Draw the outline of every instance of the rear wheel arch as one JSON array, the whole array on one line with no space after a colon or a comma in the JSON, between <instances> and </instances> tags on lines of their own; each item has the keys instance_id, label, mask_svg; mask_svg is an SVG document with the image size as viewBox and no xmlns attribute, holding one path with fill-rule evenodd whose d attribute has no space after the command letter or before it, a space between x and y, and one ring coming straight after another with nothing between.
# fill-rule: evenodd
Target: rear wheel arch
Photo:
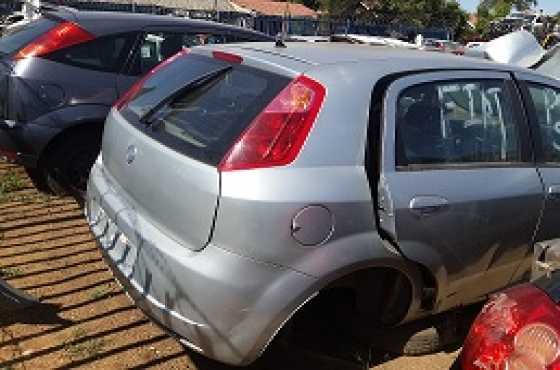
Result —
<instances>
[{"instance_id":1,"label":"rear wheel arch","mask_svg":"<svg viewBox=\"0 0 560 370\"><path fill-rule=\"evenodd\" d=\"M366 316L374 316L376 310L384 309L386 313L396 306L403 304L402 309L391 312L392 317L384 323L385 327L390 327L398 324L409 317L410 313L420 307L419 288L415 282L420 282L422 274L418 266L412 264L404 269L381 263L341 270L332 273L329 277L322 279L304 296L299 298L293 303L292 308L276 329L272 331L272 335L260 351L261 355L273 342L285 340L294 333L310 324L306 321L310 317L316 318L323 314L327 315L336 304L334 312L344 312L350 310L359 314L351 316L360 320ZM378 283L385 282L387 290L379 292L377 301L365 299L375 283L376 278L381 278ZM365 332L352 331L357 339L372 332L375 327L374 323L369 322L361 325ZM386 304L387 300L391 300L393 306ZM308 330L313 333L319 330ZM346 320L337 320L343 322L347 324Z\"/></svg>"},{"instance_id":2,"label":"rear wheel arch","mask_svg":"<svg viewBox=\"0 0 560 370\"><path fill-rule=\"evenodd\" d=\"M86 121L81 121L67 127L51 138L41 151L39 154L38 167L41 165L45 165L50 155L55 149L58 146L63 142L83 132L91 133L92 135L97 134L101 137L103 132L104 121L98 120L88 120Z\"/></svg>"},{"instance_id":3,"label":"rear wheel arch","mask_svg":"<svg viewBox=\"0 0 560 370\"><path fill-rule=\"evenodd\" d=\"M35 172L36 178L34 182L38 185L43 185L50 193L59 194L64 194L69 193L75 196L79 201L83 196L84 189L82 185L77 185L85 182L76 180L79 176L80 179L87 178L76 174L89 172L89 165L92 164L100 149L103 130L103 122L97 121L87 121L78 123L63 130L53 137L46 145L39 154L37 165ZM83 159L75 159L79 157Z\"/></svg>"}]
</instances>

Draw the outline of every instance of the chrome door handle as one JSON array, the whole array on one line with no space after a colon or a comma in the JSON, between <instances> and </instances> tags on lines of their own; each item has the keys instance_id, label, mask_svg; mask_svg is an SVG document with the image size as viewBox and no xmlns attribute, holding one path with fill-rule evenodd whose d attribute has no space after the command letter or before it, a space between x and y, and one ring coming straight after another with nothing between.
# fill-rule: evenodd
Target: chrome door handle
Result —
<instances>
[{"instance_id":1,"label":"chrome door handle","mask_svg":"<svg viewBox=\"0 0 560 370\"><path fill-rule=\"evenodd\" d=\"M409 209L414 213L420 216L429 216L441 212L445 210L449 207L449 203L447 199L437 196L417 196L412 199L409 204Z\"/></svg>"}]
</instances>

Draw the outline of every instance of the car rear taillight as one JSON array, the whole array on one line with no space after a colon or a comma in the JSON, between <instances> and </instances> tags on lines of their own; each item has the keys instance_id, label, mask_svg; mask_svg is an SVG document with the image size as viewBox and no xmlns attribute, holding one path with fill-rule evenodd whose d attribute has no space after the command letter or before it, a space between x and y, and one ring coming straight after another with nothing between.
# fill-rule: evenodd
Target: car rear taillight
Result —
<instances>
[{"instance_id":1,"label":"car rear taillight","mask_svg":"<svg viewBox=\"0 0 560 370\"><path fill-rule=\"evenodd\" d=\"M523 285L495 296L489 301L475 321L464 344L461 360L463 370L523 370L560 370L560 309L544 292L531 285Z\"/></svg>"},{"instance_id":2,"label":"car rear taillight","mask_svg":"<svg viewBox=\"0 0 560 370\"><path fill-rule=\"evenodd\" d=\"M120 111L127 106L129 102L136 98L144 86L145 82L155 74L179 58L187 55L191 50L187 48L183 48L182 50L178 52L174 55L163 61L150 70L147 74L131 86L131 88L118 99L114 104L114 108Z\"/></svg>"},{"instance_id":3,"label":"car rear taillight","mask_svg":"<svg viewBox=\"0 0 560 370\"><path fill-rule=\"evenodd\" d=\"M14 56L14 60L20 60L25 58L42 56L64 48L90 41L96 37L85 30L75 23L67 21L59 24L47 32L30 43L22 49Z\"/></svg>"},{"instance_id":4,"label":"car rear taillight","mask_svg":"<svg viewBox=\"0 0 560 370\"><path fill-rule=\"evenodd\" d=\"M284 88L253 121L248 128L240 137L219 164L219 171L228 171L252 169L287 165L295 160L304 144L321 108L326 92L323 85L305 76L301 75Z\"/></svg>"}]
</instances>

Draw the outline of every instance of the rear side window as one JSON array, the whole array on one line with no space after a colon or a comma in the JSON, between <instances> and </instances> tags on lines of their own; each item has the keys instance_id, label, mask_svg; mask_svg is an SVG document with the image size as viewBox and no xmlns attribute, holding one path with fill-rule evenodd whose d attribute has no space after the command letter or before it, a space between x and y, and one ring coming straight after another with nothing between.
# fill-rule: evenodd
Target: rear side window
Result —
<instances>
[{"instance_id":1,"label":"rear side window","mask_svg":"<svg viewBox=\"0 0 560 370\"><path fill-rule=\"evenodd\" d=\"M541 140L544 159L541 157L541 161L547 163L560 163L560 90L538 85L529 84L529 88L530 94L536 113L538 128Z\"/></svg>"},{"instance_id":2,"label":"rear side window","mask_svg":"<svg viewBox=\"0 0 560 370\"><path fill-rule=\"evenodd\" d=\"M83 68L106 72L118 72L122 70L137 36L136 32L102 37L91 41L56 51L46 56L47 59L73 66Z\"/></svg>"},{"instance_id":3,"label":"rear side window","mask_svg":"<svg viewBox=\"0 0 560 370\"><path fill-rule=\"evenodd\" d=\"M157 32L146 32L143 36L139 50L134 57L129 70L129 75L140 75L145 74L161 62L172 56L184 48L190 48L196 46L210 44L221 44L226 42L225 36L220 34L204 33Z\"/></svg>"},{"instance_id":4,"label":"rear side window","mask_svg":"<svg viewBox=\"0 0 560 370\"><path fill-rule=\"evenodd\" d=\"M397 111L397 133L399 142L397 146L397 166L416 165L428 165L518 162L522 160L522 153L519 127L516 121L509 91L503 81L484 80L486 81L466 81L427 83L409 88L399 96Z\"/></svg>"},{"instance_id":5,"label":"rear side window","mask_svg":"<svg viewBox=\"0 0 560 370\"><path fill-rule=\"evenodd\" d=\"M39 19L31 22L25 25L21 26L5 31L3 35L0 39L0 54L11 54L16 52L23 48L28 44L48 31L56 26L59 22L46 18L39 18Z\"/></svg>"},{"instance_id":6,"label":"rear side window","mask_svg":"<svg viewBox=\"0 0 560 370\"><path fill-rule=\"evenodd\" d=\"M181 70L192 72L190 80L183 80L182 85L170 89L167 85L172 81L177 79L174 63L154 76L155 81L147 81L148 89L167 91L167 95L152 91L140 96L128 106L123 114L127 117L139 119L143 113L149 115L141 122L137 121L141 128L146 127L148 135L170 147L194 159L216 166L241 134L274 97L289 83L289 79L272 73L241 65L232 65L222 61L195 55L188 55L184 59ZM147 107L152 107L152 111L140 107L137 101L150 102Z\"/></svg>"}]
</instances>

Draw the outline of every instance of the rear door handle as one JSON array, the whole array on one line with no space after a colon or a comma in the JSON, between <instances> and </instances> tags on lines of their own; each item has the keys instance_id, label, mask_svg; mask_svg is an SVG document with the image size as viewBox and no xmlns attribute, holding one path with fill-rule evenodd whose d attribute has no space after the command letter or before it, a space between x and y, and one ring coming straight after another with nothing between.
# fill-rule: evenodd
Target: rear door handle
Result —
<instances>
[{"instance_id":1,"label":"rear door handle","mask_svg":"<svg viewBox=\"0 0 560 370\"><path fill-rule=\"evenodd\" d=\"M432 215L446 210L449 206L448 200L442 197L438 196L416 196L410 201L409 205L409 209L415 214L423 217Z\"/></svg>"}]
</instances>

